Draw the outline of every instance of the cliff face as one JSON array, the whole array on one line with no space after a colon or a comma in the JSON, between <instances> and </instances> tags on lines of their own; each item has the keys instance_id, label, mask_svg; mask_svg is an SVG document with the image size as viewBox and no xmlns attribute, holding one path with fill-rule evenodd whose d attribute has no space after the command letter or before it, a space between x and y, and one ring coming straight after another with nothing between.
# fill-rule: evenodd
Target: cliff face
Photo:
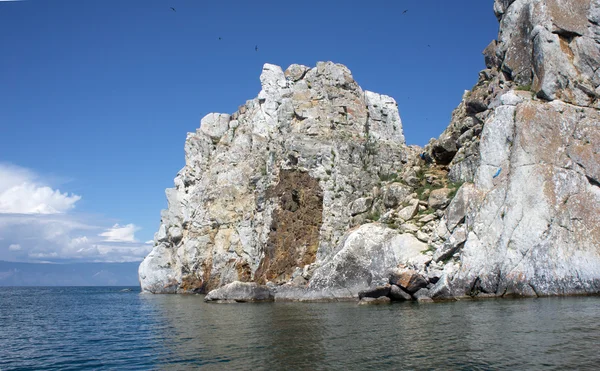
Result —
<instances>
[{"instance_id":1,"label":"cliff face","mask_svg":"<svg viewBox=\"0 0 600 371\"><path fill-rule=\"evenodd\" d=\"M232 115L210 114L203 118L199 130L186 138L186 165L175 178L175 188L167 190L169 208L163 214L154 249L140 266L140 281L144 292L207 292L235 281L259 283L266 287L235 284L209 294L210 300L242 300L246 292L259 292L268 299L301 300L388 296L395 300L442 300L465 297L595 294L600 293L600 73L600 0L496 0L493 7L500 22L499 37L484 50L487 69L481 71L478 84L465 94L447 129L423 149L406 146L396 105L392 98L361 90L345 66L320 62L315 69L292 64L284 73L278 66L265 65L261 76L262 92Z\"/></svg>"},{"instance_id":2,"label":"cliff face","mask_svg":"<svg viewBox=\"0 0 600 371\"><path fill-rule=\"evenodd\" d=\"M456 264L434 291L434 297L445 298L468 296L519 296L588 294L600 292L600 120L598 96L600 81L600 26L600 2L587 0L556 1L516 0L495 2L494 8L500 21L499 39L488 46L484 52L488 69L481 72L479 83L468 93L453 115L453 121L439 139L430 143L428 149L439 162L449 163L451 180L467 182L458 193L464 196L448 209L439 238L447 241L457 228L464 228L468 234L465 242L457 251ZM450 210L460 204L460 213Z\"/></svg>"}]
</instances>

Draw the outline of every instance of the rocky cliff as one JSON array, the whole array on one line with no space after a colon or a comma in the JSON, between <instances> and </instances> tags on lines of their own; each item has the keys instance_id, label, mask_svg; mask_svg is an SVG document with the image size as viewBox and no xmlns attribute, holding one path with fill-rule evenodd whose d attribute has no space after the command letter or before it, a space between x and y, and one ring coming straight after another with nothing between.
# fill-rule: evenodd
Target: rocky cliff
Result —
<instances>
[{"instance_id":1,"label":"rocky cliff","mask_svg":"<svg viewBox=\"0 0 600 371\"><path fill-rule=\"evenodd\" d=\"M484 50L487 69L481 72L478 84L465 95L445 132L423 149L405 144L397 106L392 98L361 90L345 66L320 62L314 69L293 64L285 72L276 66L266 64L261 75L262 92L233 114L210 114L201 120L200 129L186 138L186 165L175 178L175 188L167 190L169 208L163 212L153 251L139 267L142 290L155 293L207 292L220 287L206 299L243 301L244 293L260 292L268 300L307 300L390 297L394 300L443 300L468 297L594 294L600 292L600 119L598 98L600 81L600 0L495 0L494 9L500 22L499 37Z\"/></svg>"}]
</instances>

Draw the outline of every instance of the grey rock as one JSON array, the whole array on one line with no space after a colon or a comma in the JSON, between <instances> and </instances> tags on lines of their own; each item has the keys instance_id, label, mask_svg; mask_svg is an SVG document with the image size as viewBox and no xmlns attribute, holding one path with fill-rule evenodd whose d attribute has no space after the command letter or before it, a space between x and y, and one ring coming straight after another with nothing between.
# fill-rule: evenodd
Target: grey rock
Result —
<instances>
[{"instance_id":1,"label":"grey rock","mask_svg":"<svg viewBox=\"0 0 600 371\"><path fill-rule=\"evenodd\" d=\"M390 292L391 286L392 285L386 284L386 285L374 287L369 289L360 291L357 298L361 299L367 297L374 298L378 298L384 296L388 296Z\"/></svg>"},{"instance_id":2,"label":"grey rock","mask_svg":"<svg viewBox=\"0 0 600 371\"><path fill-rule=\"evenodd\" d=\"M413 218L417 213L419 209L419 201L417 200L412 200L409 205L403 208L397 213L397 217L404 221L407 221Z\"/></svg>"},{"instance_id":3,"label":"grey rock","mask_svg":"<svg viewBox=\"0 0 600 371\"><path fill-rule=\"evenodd\" d=\"M410 150L405 144L396 102L388 96L362 91L345 66L329 62L319 62L314 69L294 64L284 72L279 66L265 64L260 77L262 89L256 98L249 101L232 114L210 114L204 117L198 130L188 135L185 145L185 166L175 177L175 187L167 190L168 209L161 213L161 221L154 250L140 266L140 281L143 292L206 292L235 281L253 280L260 283L271 281L279 285L291 281L297 268L325 265L342 249L349 224L365 222L369 200L379 196L371 193L380 183L379 175L402 171ZM410 193L410 187L394 184L387 187L385 199L392 203ZM388 212L382 200L372 204L372 216ZM338 290L338 285L328 291L315 289L314 297ZM288 298L292 291L305 298L313 295L289 289Z\"/></svg>"},{"instance_id":4,"label":"grey rock","mask_svg":"<svg viewBox=\"0 0 600 371\"><path fill-rule=\"evenodd\" d=\"M367 212L371 207L373 203L373 199L371 197L368 197L364 198L360 198L355 200L349 204L348 208L351 215L353 216Z\"/></svg>"},{"instance_id":5,"label":"grey rock","mask_svg":"<svg viewBox=\"0 0 600 371\"><path fill-rule=\"evenodd\" d=\"M389 294L390 299L394 301L408 301L412 300L412 298L410 294L405 291L400 287L396 285L391 285L390 291Z\"/></svg>"},{"instance_id":6,"label":"grey rock","mask_svg":"<svg viewBox=\"0 0 600 371\"><path fill-rule=\"evenodd\" d=\"M431 299L431 295L430 290L426 288L422 288L414 294L414 297L417 302L422 303L433 302L433 299Z\"/></svg>"},{"instance_id":7,"label":"grey rock","mask_svg":"<svg viewBox=\"0 0 600 371\"><path fill-rule=\"evenodd\" d=\"M451 233L455 229L458 224L464 222L471 199L475 197L476 192L473 184L469 183L466 183L461 186L445 211L446 223L448 229Z\"/></svg>"},{"instance_id":8,"label":"grey rock","mask_svg":"<svg viewBox=\"0 0 600 371\"><path fill-rule=\"evenodd\" d=\"M215 301L232 302L250 302L273 301L274 297L268 286L262 286L252 282L242 282L236 281L231 283L210 292L206 295L204 300L208 302Z\"/></svg>"},{"instance_id":9,"label":"grey rock","mask_svg":"<svg viewBox=\"0 0 600 371\"><path fill-rule=\"evenodd\" d=\"M412 193L412 189L409 187L399 183L393 183L388 185L383 188L383 200L386 207L391 208L395 207L403 201L406 197Z\"/></svg>"},{"instance_id":10,"label":"grey rock","mask_svg":"<svg viewBox=\"0 0 600 371\"><path fill-rule=\"evenodd\" d=\"M360 300L358 304L361 305L373 305L388 304L392 303L390 298L386 296L383 296L378 298L366 297Z\"/></svg>"},{"instance_id":11,"label":"grey rock","mask_svg":"<svg viewBox=\"0 0 600 371\"><path fill-rule=\"evenodd\" d=\"M451 200L450 200L449 196L453 190L446 188L442 188L438 189L432 191L429 197L428 202L429 206L433 209L441 209L447 206Z\"/></svg>"}]
</instances>

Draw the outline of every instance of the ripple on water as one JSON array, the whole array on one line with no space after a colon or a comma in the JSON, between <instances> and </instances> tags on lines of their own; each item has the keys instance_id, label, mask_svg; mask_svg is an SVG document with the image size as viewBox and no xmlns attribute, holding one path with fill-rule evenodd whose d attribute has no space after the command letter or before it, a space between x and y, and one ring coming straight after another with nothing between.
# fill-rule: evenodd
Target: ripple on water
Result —
<instances>
[{"instance_id":1,"label":"ripple on water","mask_svg":"<svg viewBox=\"0 0 600 371\"><path fill-rule=\"evenodd\" d=\"M557 298L522 300L493 300L422 305L407 303L388 306L358 306L353 303L285 303L217 305L204 303L201 296L143 295L139 291L121 292L119 288L0 288L0 370L165 369L266 369L277 368L300 369L372 369L395 368L418 369L594 369L600 362L600 298Z\"/></svg>"}]
</instances>

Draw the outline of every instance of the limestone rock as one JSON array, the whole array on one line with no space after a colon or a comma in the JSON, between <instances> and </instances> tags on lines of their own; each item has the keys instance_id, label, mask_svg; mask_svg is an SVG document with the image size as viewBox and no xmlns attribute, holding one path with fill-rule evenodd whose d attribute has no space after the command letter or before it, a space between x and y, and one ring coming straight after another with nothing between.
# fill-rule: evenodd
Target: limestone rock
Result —
<instances>
[{"instance_id":1,"label":"limestone rock","mask_svg":"<svg viewBox=\"0 0 600 371\"><path fill-rule=\"evenodd\" d=\"M231 283L210 292L205 296L205 301L210 302L212 301L217 302L221 301L226 302L234 301L235 302L250 302L273 301L274 297L271 291L267 286L263 286L253 283L235 281Z\"/></svg>"},{"instance_id":2,"label":"limestone rock","mask_svg":"<svg viewBox=\"0 0 600 371\"><path fill-rule=\"evenodd\" d=\"M375 305L386 304L390 304L391 300L388 296L383 296L378 298L366 297L363 298L359 301L359 305Z\"/></svg>"},{"instance_id":3,"label":"limestone rock","mask_svg":"<svg viewBox=\"0 0 600 371\"><path fill-rule=\"evenodd\" d=\"M374 223L364 225L349 233L341 245L341 249L322 264L315 272L308 286L311 290L320 291L331 289L343 289L347 290L349 297L357 297L359 292L379 283L387 283L388 277L385 273L401 264L422 264L423 252L429 247L409 234L402 234L395 230Z\"/></svg>"},{"instance_id":4,"label":"limestone rock","mask_svg":"<svg viewBox=\"0 0 600 371\"><path fill-rule=\"evenodd\" d=\"M410 192L410 187L391 183L384 198L373 192L380 186L380 174L391 174L403 169L410 151L404 142L402 126L395 101L388 96L363 91L345 66L329 62L320 62L313 68L293 64L285 72L278 66L265 63L260 78L261 90L257 97L247 102L231 115L214 113L203 117L199 130L188 135L185 146L185 166L175 177L175 187L167 190L168 209L161 213L161 223L153 251L140 266L140 283L144 292L207 292L235 281L282 284L292 282L302 285L293 273L310 265L315 273L343 249L344 241L355 216L359 217L373 209L370 215L385 214L383 198L395 204ZM328 294L320 290L314 294L299 293L303 298Z\"/></svg>"},{"instance_id":5,"label":"limestone rock","mask_svg":"<svg viewBox=\"0 0 600 371\"><path fill-rule=\"evenodd\" d=\"M419 201L417 200L412 200L409 204L409 205L401 209L397 214L398 218L402 219L403 221L407 221L413 218L417 213L419 209Z\"/></svg>"},{"instance_id":6,"label":"limestone rock","mask_svg":"<svg viewBox=\"0 0 600 371\"><path fill-rule=\"evenodd\" d=\"M445 207L449 204L450 200L449 196L451 195L452 190L448 188L437 189L432 191L429 197L428 202L429 206L433 209L440 209Z\"/></svg>"},{"instance_id":7,"label":"limestone rock","mask_svg":"<svg viewBox=\"0 0 600 371\"><path fill-rule=\"evenodd\" d=\"M371 207L373 200L370 196L365 198L360 198L350 203L348 207L350 214L353 216L367 212Z\"/></svg>"},{"instance_id":8,"label":"limestone rock","mask_svg":"<svg viewBox=\"0 0 600 371\"><path fill-rule=\"evenodd\" d=\"M406 197L412 193L412 189L411 188L399 183L393 183L384 188L383 193L383 197L384 203L386 207L391 208L395 207L401 203Z\"/></svg>"}]
</instances>

